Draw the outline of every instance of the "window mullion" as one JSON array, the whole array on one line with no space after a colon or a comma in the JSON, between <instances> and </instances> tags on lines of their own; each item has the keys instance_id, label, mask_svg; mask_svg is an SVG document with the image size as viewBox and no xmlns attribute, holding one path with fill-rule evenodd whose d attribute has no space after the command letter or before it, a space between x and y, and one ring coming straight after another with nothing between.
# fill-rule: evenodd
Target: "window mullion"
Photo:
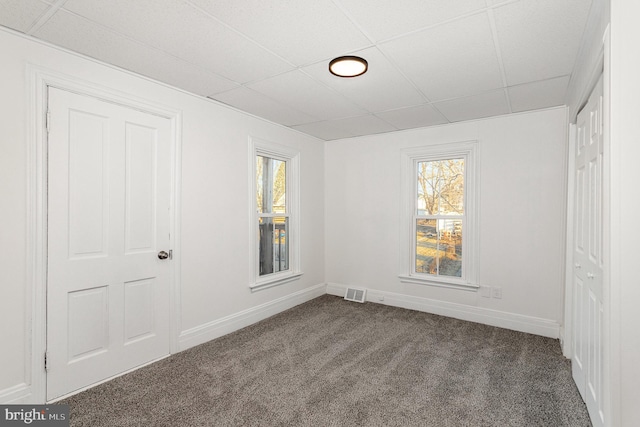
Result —
<instances>
[{"instance_id":1,"label":"window mullion","mask_svg":"<svg viewBox=\"0 0 640 427\"><path fill-rule=\"evenodd\" d=\"M289 213L257 213L258 217L267 218L285 217L289 219L290 215Z\"/></svg>"}]
</instances>

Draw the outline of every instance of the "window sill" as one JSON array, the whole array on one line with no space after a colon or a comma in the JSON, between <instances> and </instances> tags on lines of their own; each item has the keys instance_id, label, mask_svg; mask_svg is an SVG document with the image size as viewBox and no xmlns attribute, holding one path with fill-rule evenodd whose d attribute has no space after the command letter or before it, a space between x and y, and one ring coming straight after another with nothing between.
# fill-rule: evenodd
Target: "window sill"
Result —
<instances>
[{"instance_id":1,"label":"window sill","mask_svg":"<svg viewBox=\"0 0 640 427\"><path fill-rule=\"evenodd\" d=\"M261 290L269 288L283 284L296 280L303 275L303 272L297 272L293 273L288 273L284 275L277 275L273 277L269 277L258 281L249 285L251 292L255 292Z\"/></svg>"},{"instance_id":2,"label":"window sill","mask_svg":"<svg viewBox=\"0 0 640 427\"><path fill-rule=\"evenodd\" d=\"M400 281L403 283L409 283L425 285L439 287L469 291L477 291L481 287L476 284L466 283L459 281L446 281L420 277L416 276L406 275L399 275Z\"/></svg>"}]
</instances>

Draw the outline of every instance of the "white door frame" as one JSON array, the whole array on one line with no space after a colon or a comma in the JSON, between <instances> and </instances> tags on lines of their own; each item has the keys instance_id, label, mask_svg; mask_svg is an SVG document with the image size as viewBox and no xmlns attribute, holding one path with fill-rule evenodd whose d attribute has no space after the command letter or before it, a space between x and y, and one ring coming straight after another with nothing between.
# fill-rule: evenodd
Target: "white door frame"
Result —
<instances>
[{"instance_id":1,"label":"white door frame","mask_svg":"<svg viewBox=\"0 0 640 427\"><path fill-rule=\"evenodd\" d=\"M575 178L575 151L577 136L577 127L575 123L569 123L568 134L567 159L567 189L566 221L565 219L566 229L565 254L566 265L565 270L564 311L564 320L562 328L562 337L561 341L563 354L566 358L571 359L573 355L573 281L574 264L573 262L574 240L574 234Z\"/></svg>"},{"instance_id":2,"label":"white door frame","mask_svg":"<svg viewBox=\"0 0 640 427\"><path fill-rule=\"evenodd\" d=\"M618 363L612 362L620 359L617 344L619 328L617 329L616 315L619 311L618 289L614 286L612 265L613 261L612 254L613 250L612 239L614 228L614 224L611 213L612 199L618 188L615 184L612 171L612 165L617 164L611 148L611 73L610 60L611 54L610 23L603 34L603 130L604 158L608 160L603 163L603 215L602 219L603 235L603 299L605 303L605 309L603 323L603 390L604 426L610 426L617 425L617 419L619 415L619 400L616 396L619 382L614 373L614 369L617 369Z\"/></svg>"},{"instance_id":3,"label":"white door frame","mask_svg":"<svg viewBox=\"0 0 640 427\"><path fill-rule=\"evenodd\" d=\"M170 282L171 304L170 312L171 336L170 350L172 354L179 350L178 339L180 328L180 258L181 154L182 115L179 110L138 98L117 90L27 63L28 90L27 151L27 254L28 260L26 296L27 302L26 313L25 350L30 359L26 364L26 377L30 383L31 393L29 401L33 403L44 403L46 399L46 373L44 367L44 356L46 347L47 243L47 146L47 129L48 87L54 87L142 111L169 119L171 123L171 161L170 242L173 253L173 259L170 266Z\"/></svg>"}]
</instances>

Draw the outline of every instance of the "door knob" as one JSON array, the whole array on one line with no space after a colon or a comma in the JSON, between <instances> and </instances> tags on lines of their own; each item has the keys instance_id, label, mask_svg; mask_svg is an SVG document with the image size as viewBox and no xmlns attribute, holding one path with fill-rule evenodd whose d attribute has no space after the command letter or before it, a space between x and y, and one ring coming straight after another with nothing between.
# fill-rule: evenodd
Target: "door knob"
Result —
<instances>
[{"instance_id":1,"label":"door knob","mask_svg":"<svg viewBox=\"0 0 640 427\"><path fill-rule=\"evenodd\" d=\"M170 254L168 252L164 251L160 251L158 254L158 258L162 260L166 259L170 257Z\"/></svg>"}]
</instances>

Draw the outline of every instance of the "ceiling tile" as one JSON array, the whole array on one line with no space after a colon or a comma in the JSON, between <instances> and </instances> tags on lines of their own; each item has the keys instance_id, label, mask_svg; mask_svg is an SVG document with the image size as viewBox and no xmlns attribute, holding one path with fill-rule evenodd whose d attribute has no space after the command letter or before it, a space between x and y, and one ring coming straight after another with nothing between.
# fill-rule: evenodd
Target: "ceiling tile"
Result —
<instances>
[{"instance_id":1,"label":"ceiling tile","mask_svg":"<svg viewBox=\"0 0 640 427\"><path fill-rule=\"evenodd\" d=\"M49 5L39 0L0 0L0 25L23 32L28 31L31 27L49 7Z\"/></svg>"},{"instance_id":2,"label":"ceiling tile","mask_svg":"<svg viewBox=\"0 0 640 427\"><path fill-rule=\"evenodd\" d=\"M371 43L331 0L282 0L267 2L263 0L190 0L212 15L256 41L273 52L299 66L315 62L365 47Z\"/></svg>"},{"instance_id":3,"label":"ceiling tile","mask_svg":"<svg viewBox=\"0 0 640 427\"><path fill-rule=\"evenodd\" d=\"M66 9L106 26L122 34L167 52L239 83L243 83L263 79L294 68L291 65L191 6L178 0L110 0L106 2L102 0L69 0L63 5Z\"/></svg>"},{"instance_id":4,"label":"ceiling tile","mask_svg":"<svg viewBox=\"0 0 640 427\"><path fill-rule=\"evenodd\" d=\"M434 107L438 109L449 121L454 122L469 120L493 116L501 115L509 113L509 109L503 89L473 96L434 103Z\"/></svg>"},{"instance_id":5,"label":"ceiling tile","mask_svg":"<svg viewBox=\"0 0 640 427\"><path fill-rule=\"evenodd\" d=\"M300 71L296 70L249 85L248 87L262 94L294 109L299 110L311 116L319 118L320 121L361 115L366 112L352 103L341 95L309 77Z\"/></svg>"},{"instance_id":6,"label":"ceiling tile","mask_svg":"<svg viewBox=\"0 0 640 427\"><path fill-rule=\"evenodd\" d=\"M354 136L358 136L370 134L374 134L387 132L397 130L397 128L377 117L372 115L366 115L362 116L353 117L329 121L334 125L349 132Z\"/></svg>"},{"instance_id":7,"label":"ceiling tile","mask_svg":"<svg viewBox=\"0 0 640 427\"><path fill-rule=\"evenodd\" d=\"M565 102L565 97L570 79L570 75L557 78L541 81L510 87L507 88L513 112L519 112L563 105Z\"/></svg>"},{"instance_id":8,"label":"ceiling tile","mask_svg":"<svg viewBox=\"0 0 640 427\"><path fill-rule=\"evenodd\" d=\"M252 114L256 115L286 126L297 125L317 121L318 119L284 105L261 94L245 87L239 87L239 88L210 97L212 98Z\"/></svg>"},{"instance_id":9,"label":"ceiling tile","mask_svg":"<svg viewBox=\"0 0 640 427\"><path fill-rule=\"evenodd\" d=\"M493 89L501 88L503 84L489 20L485 12L387 42L379 46L390 58L394 59L407 76L412 79L431 101L470 95Z\"/></svg>"},{"instance_id":10,"label":"ceiling tile","mask_svg":"<svg viewBox=\"0 0 640 427\"><path fill-rule=\"evenodd\" d=\"M380 113L376 113L377 116L399 129L408 129L431 126L441 124L448 123L448 121L436 110L430 105L425 104L417 106L388 111Z\"/></svg>"},{"instance_id":11,"label":"ceiling tile","mask_svg":"<svg viewBox=\"0 0 640 427\"><path fill-rule=\"evenodd\" d=\"M362 26L367 33L377 41L420 29L484 8L486 5L484 0L404 0L400 1L394 0L379 0L373 1L351 0L338 0L349 12L356 22Z\"/></svg>"},{"instance_id":12,"label":"ceiling tile","mask_svg":"<svg viewBox=\"0 0 640 427\"><path fill-rule=\"evenodd\" d=\"M59 11L36 32L34 36L66 48L138 73L203 96L235 88L236 84L212 73L160 51L138 43L92 23L82 18L64 11Z\"/></svg>"},{"instance_id":13,"label":"ceiling tile","mask_svg":"<svg viewBox=\"0 0 640 427\"><path fill-rule=\"evenodd\" d=\"M293 128L302 132L307 133L323 140L332 140L394 131L398 129L373 115L366 115L364 116L352 117L348 118L311 123L295 126Z\"/></svg>"},{"instance_id":14,"label":"ceiling tile","mask_svg":"<svg viewBox=\"0 0 640 427\"><path fill-rule=\"evenodd\" d=\"M324 121L322 122L318 122L294 126L292 128L302 132L316 137L323 140L332 140L356 136L354 134L345 128L341 128L331 121Z\"/></svg>"},{"instance_id":15,"label":"ceiling tile","mask_svg":"<svg viewBox=\"0 0 640 427\"><path fill-rule=\"evenodd\" d=\"M574 65L587 19L591 0L537 0L535 1L518 1L498 7L494 10L495 23L507 80L509 86L532 81L536 81L571 74Z\"/></svg>"},{"instance_id":16,"label":"ceiling tile","mask_svg":"<svg viewBox=\"0 0 640 427\"><path fill-rule=\"evenodd\" d=\"M317 63L302 69L305 73L335 89L358 105L370 112L383 111L410 105L417 105L425 102L424 96L405 78L398 72L377 48L373 47L353 53L364 58L368 61L369 68L366 73L356 78L340 78L328 72L328 62Z\"/></svg>"}]
</instances>

